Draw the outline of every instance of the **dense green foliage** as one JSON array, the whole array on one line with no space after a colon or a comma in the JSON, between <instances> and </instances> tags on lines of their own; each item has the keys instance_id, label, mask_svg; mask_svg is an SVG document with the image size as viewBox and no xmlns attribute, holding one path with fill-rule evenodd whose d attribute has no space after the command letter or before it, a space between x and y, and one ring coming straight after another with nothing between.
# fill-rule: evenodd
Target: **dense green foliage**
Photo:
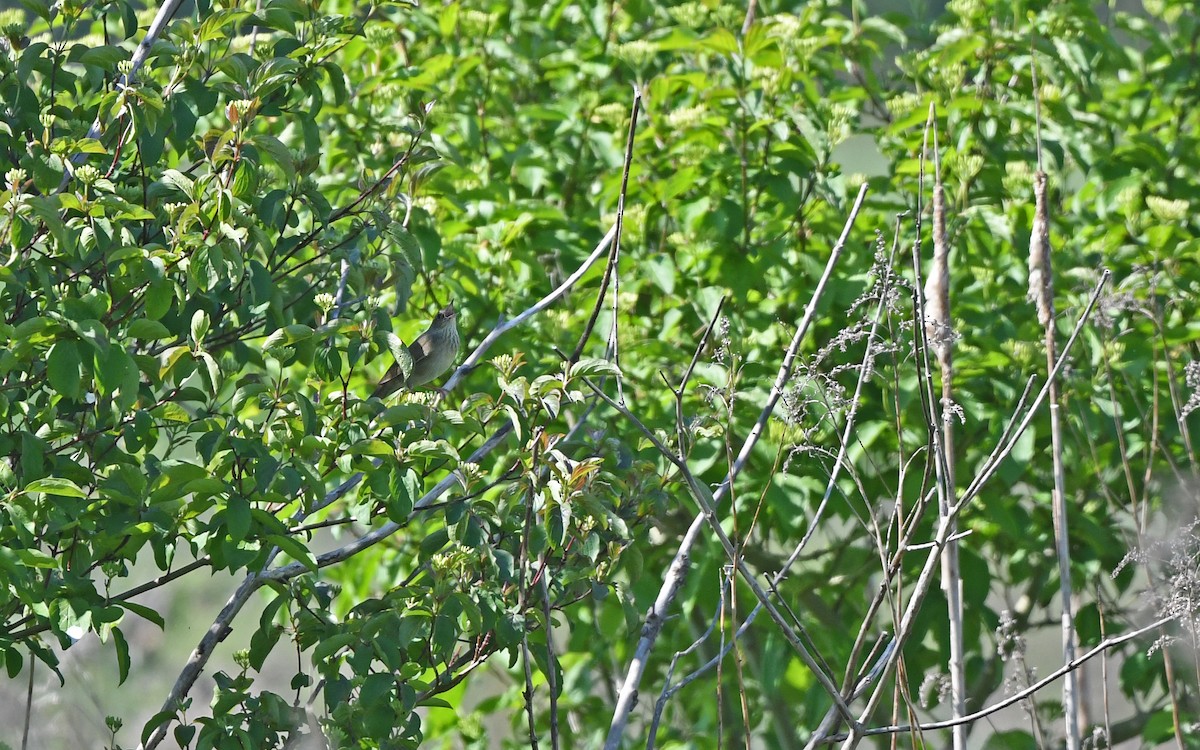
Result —
<instances>
[{"instance_id":1,"label":"dense green foliage","mask_svg":"<svg viewBox=\"0 0 1200 750\"><path fill-rule=\"evenodd\" d=\"M1200 95L1195 76L1200 30L1186 3L1159 0L1136 12L1097 11L1091 3L955 0L934 20L834 2L745 4L429 3L203 2L176 15L128 86L119 81L155 13L129 2L28 1L0 15L0 149L6 165L0 200L0 653L15 686L35 660L54 669L65 648L90 631L113 645L123 679L143 651L121 631L128 618L164 619L138 597L218 570L253 576L245 596L266 597L264 616L225 623L252 638L212 697L197 694L112 741L130 747L163 726L186 747L280 746L311 710L335 747L528 746L534 731L548 747L552 720L565 748L600 747L645 617L697 507L678 469L591 386L618 398L708 486L720 484L754 423L861 185L870 188L778 408L718 513L749 567L767 580L807 532L817 531L777 594L838 685L872 666L869 645L892 631L928 551L898 546L905 523L927 542L937 513L922 501L935 482L910 248L929 256L927 203L936 172L948 193L958 487L963 490L1003 437L1030 375L1047 376L1041 327L1025 293L1040 115L1061 340L1072 330L1105 266L1114 274L1061 375L1071 559L1081 650L1165 612L1181 618L1161 635L1187 634L1196 590L1194 400L1200 272L1191 204L1200 200ZM986 707L1009 676L1020 687L1062 663L1027 664L1019 640L1058 618L1049 427L1044 408L961 520L969 708ZM656 746L802 747L832 704L777 627L761 615L733 652L667 703ZM500 337L448 393L369 399L373 385L443 303L455 301L467 354L498 324L535 304L581 265L616 220L633 92L641 92L614 284L597 262L562 299ZM1088 714L1085 732L1200 748L1192 640L1148 651L1158 631L1110 653L1123 666L1106 688L1133 701L1122 712ZM756 601L742 582L729 587L728 556L706 531L650 660L628 736L641 747L671 659L716 623L727 641ZM933 587L870 726L947 716L935 693L948 659L945 598ZM973 725L993 748L1055 746L1061 734L1058 685L1041 692L1020 731ZM297 649L291 686L262 686L258 673L269 653ZM828 505L821 503L852 405L858 404L844 472ZM722 298L723 314L677 404L673 393ZM676 679L718 653L715 634L676 666ZM924 122L935 105L939 165ZM149 562L164 576L150 583L130 571ZM472 685L473 713L429 710L462 704ZM892 593L878 611L866 607L881 587ZM905 745L948 744L937 731Z\"/></svg>"}]
</instances>

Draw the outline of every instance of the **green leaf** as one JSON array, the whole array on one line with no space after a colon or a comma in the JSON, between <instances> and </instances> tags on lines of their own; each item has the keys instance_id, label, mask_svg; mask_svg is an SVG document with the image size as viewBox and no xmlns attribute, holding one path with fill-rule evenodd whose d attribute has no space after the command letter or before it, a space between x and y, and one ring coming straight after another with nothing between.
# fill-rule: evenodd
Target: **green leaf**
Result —
<instances>
[{"instance_id":1,"label":"green leaf","mask_svg":"<svg viewBox=\"0 0 1200 750\"><path fill-rule=\"evenodd\" d=\"M169 310L174 300L174 290L171 284L163 280L155 280L150 283L145 294L145 310L147 318L153 320L160 320Z\"/></svg>"},{"instance_id":2,"label":"green leaf","mask_svg":"<svg viewBox=\"0 0 1200 750\"><path fill-rule=\"evenodd\" d=\"M606 360L598 359L583 359L572 366L570 370L570 375L572 378L590 375L612 375L617 377L621 377L621 370L614 364Z\"/></svg>"},{"instance_id":3,"label":"green leaf","mask_svg":"<svg viewBox=\"0 0 1200 750\"><path fill-rule=\"evenodd\" d=\"M275 349L279 347L295 344L312 338L314 331L311 327L303 324L294 324L276 330L264 341L262 346L264 351Z\"/></svg>"},{"instance_id":4,"label":"green leaf","mask_svg":"<svg viewBox=\"0 0 1200 750\"><path fill-rule=\"evenodd\" d=\"M72 481L68 479L57 477L48 477L30 482L24 489L24 493L42 493L52 495L77 498L81 499L87 497L87 493Z\"/></svg>"},{"instance_id":5,"label":"green leaf","mask_svg":"<svg viewBox=\"0 0 1200 750\"><path fill-rule=\"evenodd\" d=\"M146 606L127 600L117 602L117 604L122 607L157 625L161 630L165 629L165 620L157 611Z\"/></svg>"},{"instance_id":6,"label":"green leaf","mask_svg":"<svg viewBox=\"0 0 1200 750\"><path fill-rule=\"evenodd\" d=\"M283 628L275 623L275 619L282 605L290 598L283 594L276 594L267 604L259 618L259 626L251 637L249 656L251 667L257 671L261 671L265 660L283 635Z\"/></svg>"},{"instance_id":7,"label":"green leaf","mask_svg":"<svg viewBox=\"0 0 1200 750\"><path fill-rule=\"evenodd\" d=\"M96 380L99 390L104 394L119 394L117 399L119 407L124 410L132 406L137 399L140 373L135 362L122 347L113 345L104 353L98 352L94 355Z\"/></svg>"},{"instance_id":8,"label":"green leaf","mask_svg":"<svg viewBox=\"0 0 1200 750\"><path fill-rule=\"evenodd\" d=\"M420 552L419 557L421 561L427 560L435 554L439 552L445 547L449 540L449 534L446 528L441 528L426 536L421 540L419 548Z\"/></svg>"},{"instance_id":9,"label":"green leaf","mask_svg":"<svg viewBox=\"0 0 1200 750\"><path fill-rule=\"evenodd\" d=\"M191 340L194 346L201 346L209 329L209 321L207 313L203 310L198 310L194 312L191 320L190 329Z\"/></svg>"},{"instance_id":10,"label":"green leaf","mask_svg":"<svg viewBox=\"0 0 1200 750\"><path fill-rule=\"evenodd\" d=\"M417 500L420 495L420 482L416 473L412 468L404 467L395 467L389 472L388 493L385 502L388 518L397 523L407 522Z\"/></svg>"},{"instance_id":11,"label":"green leaf","mask_svg":"<svg viewBox=\"0 0 1200 750\"><path fill-rule=\"evenodd\" d=\"M314 361L314 373L324 381L337 381L342 373L342 363L341 352L333 346L320 346Z\"/></svg>"},{"instance_id":12,"label":"green leaf","mask_svg":"<svg viewBox=\"0 0 1200 750\"><path fill-rule=\"evenodd\" d=\"M67 317L64 321L69 329L76 333L80 340L92 346L95 351L101 353L106 352L109 346L108 331L98 320L90 319L79 320Z\"/></svg>"},{"instance_id":13,"label":"green leaf","mask_svg":"<svg viewBox=\"0 0 1200 750\"><path fill-rule=\"evenodd\" d=\"M1019 730L996 732L990 735L984 745L984 750L1037 750L1038 745L1032 736L1027 732Z\"/></svg>"},{"instance_id":14,"label":"green leaf","mask_svg":"<svg viewBox=\"0 0 1200 750\"><path fill-rule=\"evenodd\" d=\"M448 3L438 15L438 25L439 31L443 37L450 37L454 32L456 28L459 15L459 3Z\"/></svg>"},{"instance_id":15,"label":"green leaf","mask_svg":"<svg viewBox=\"0 0 1200 750\"><path fill-rule=\"evenodd\" d=\"M48 23L52 21L53 17L52 10L52 4L47 0L19 0L20 4L29 11Z\"/></svg>"},{"instance_id":16,"label":"green leaf","mask_svg":"<svg viewBox=\"0 0 1200 750\"><path fill-rule=\"evenodd\" d=\"M277 546L292 559L300 563L314 573L318 570L317 561L308 547L294 537L280 534L268 535L266 541Z\"/></svg>"},{"instance_id":17,"label":"green leaf","mask_svg":"<svg viewBox=\"0 0 1200 750\"><path fill-rule=\"evenodd\" d=\"M21 673L23 666L23 658L20 652L15 648L7 647L3 649L6 671L10 679L14 679Z\"/></svg>"},{"instance_id":18,"label":"green leaf","mask_svg":"<svg viewBox=\"0 0 1200 750\"><path fill-rule=\"evenodd\" d=\"M18 324L13 331L13 338L20 340L26 339L62 329L57 322L45 317L32 317Z\"/></svg>"},{"instance_id":19,"label":"green leaf","mask_svg":"<svg viewBox=\"0 0 1200 750\"><path fill-rule=\"evenodd\" d=\"M385 456L389 457L395 455L395 450L392 445L382 440L376 439L370 439L356 443L351 449L355 455L376 456Z\"/></svg>"},{"instance_id":20,"label":"green leaf","mask_svg":"<svg viewBox=\"0 0 1200 750\"><path fill-rule=\"evenodd\" d=\"M22 564L29 567L47 569L54 569L59 567L59 560L53 556L39 550L33 549L22 549L15 552L16 557Z\"/></svg>"},{"instance_id":21,"label":"green leaf","mask_svg":"<svg viewBox=\"0 0 1200 750\"><path fill-rule=\"evenodd\" d=\"M353 633L343 632L322 639L314 648L312 654L312 659L314 663L322 663L328 660L336 653L342 649L351 645L359 639Z\"/></svg>"},{"instance_id":22,"label":"green leaf","mask_svg":"<svg viewBox=\"0 0 1200 750\"><path fill-rule=\"evenodd\" d=\"M69 339L59 339L51 349L47 361L47 375L51 386L58 392L70 398L77 399L82 395L87 377L76 341Z\"/></svg>"},{"instance_id":23,"label":"green leaf","mask_svg":"<svg viewBox=\"0 0 1200 750\"><path fill-rule=\"evenodd\" d=\"M138 318L131 322L127 330L127 334L133 338L149 340L161 340L169 338L171 334L168 328L157 320L153 320L146 318Z\"/></svg>"},{"instance_id":24,"label":"green leaf","mask_svg":"<svg viewBox=\"0 0 1200 750\"><path fill-rule=\"evenodd\" d=\"M118 670L118 685L123 684L128 678L130 666L130 658L129 645L119 627L113 627L111 631L117 658Z\"/></svg>"},{"instance_id":25,"label":"green leaf","mask_svg":"<svg viewBox=\"0 0 1200 750\"><path fill-rule=\"evenodd\" d=\"M457 464L460 460L457 450L448 442L444 440L429 440L423 439L414 441L406 446L406 453L413 458L448 459Z\"/></svg>"},{"instance_id":26,"label":"green leaf","mask_svg":"<svg viewBox=\"0 0 1200 750\"><path fill-rule=\"evenodd\" d=\"M665 294L670 295L674 294L675 288L675 277L676 271L674 262L671 258L661 255L646 259L643 263L649 276L653 281Z\"/></svg>"},{"instance_id":27,"label":"green leaf","mask_svg":"<svg viewBox=\"0 0 1200 750\"><path fill-rule=\"evenodd\" d=\"M249 503L243 498L230 498L226 506L224 515L229 539L239 542L246 541L251 523L251 509Z\"/></svg>"},{"instance_id":28,"label":"green leaf","mask_svg":"<svg viewBox=\"0 0 1200 750\"><path fill-rule=\"evenodd\" d=\"M93 138L83 138L73 142L73 148L77 153L86 154L107 154L108 152L104 145L99 141ZM64 194L62 200L75 197ZM101 201L113 198L113 196L104 196Z\"/></svg>"},{"instance_id":29,"label":"green leaf","mask_svg":"<svg viewBox=\"0 0 1200 750\"><path fill-rule=\"evenodd\" d=\"M205 368L201 371L205 378L205 382L209 389L211 394L215 395L219 392L222 382L220 368L218 364L214 358L206 352L198 352L195 356Z\"/></svg>"},{"instance_id":30,"label":"green leaf","mask_svg":"<svg viewBox=\"0 0 1200 750\"><path fill-rule=\"evenodd\" d=\"M193 181L187 176L175 169L167 169L162 174L161 179L163 183L178 190L184 194L189 201L195 198Z\"/></svg>"},{"instance_id":31,"label":"green leaf","mask_svg":"<svg viewBox=\"0 0 1200 750\"><path fill-rule=\"evenodd\" d=\"M90 46L77 45L74 49L82 49L82 54L74 56L81 63L107 69L115 67L118 62L129 59L129 52L119 47L106 45Z\"/></svg>"},{"instance_id":32,"label":"green leaf","mask_svg":"<svg viewBox=\"0 0 1200 750\"><path fill-rule=\"evenodd\" d=\"M402 379L407 380L412 371L413 361L411 353L403 342L393 333L389 331L382 334L385 338L386 346L388 350L392 355L399 368Z\"/></svg>"},{"instance_id":33,"label":"green leaf","mask_svg":"<svg viewBox=\"0 0 1200 750\"><path fill-rule=\"evenodd\" d=\"M268 154L273 161L267 163L272 164L283 171L288 182L294 181L296 176L295 162L291 152L278 138L268 134L259 134L252 137L251 142Z\"/></svg>"},{"instance_id":34,"label":"green leaf","mask_svg":"<svg viewBox=\"0 0 1200 750\"><path fill-rule=\"evenodd\" d=\"M722 28L718 28L703 39L703 46L707 49L720 53L730 55L738 53L740 48L737 39L729 29Z\"/></svg>"}]
</instances>

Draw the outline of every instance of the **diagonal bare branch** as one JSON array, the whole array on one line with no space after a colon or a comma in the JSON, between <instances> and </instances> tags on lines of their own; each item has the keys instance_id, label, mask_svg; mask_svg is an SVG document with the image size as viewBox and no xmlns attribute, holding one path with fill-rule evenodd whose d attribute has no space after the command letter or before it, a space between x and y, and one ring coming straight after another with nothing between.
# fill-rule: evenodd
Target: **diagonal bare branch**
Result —
<instances>
[{"instance_id":1,"label":"diagonal bare branch","mask_svg":"<svg viewBox=\"0 0 1200 750\"><path fill-rule=\"evenodd\" d=\"M667 611L678 593L690 564L691 552L705 523L705 513L699 513L694 519L684 536L660 587L659 593L646 615L641 634L620 690L604 750L617 750L630 716L636 702L638 690L651 650L659 635ZM801 322L790 343L762 411L725 479L713 495L713 502L718 504L729 491L735 478L745 466L790 378L800 344L806 336L825 288L838 261L867 193L867 184L860 189L840 236L833 248L823 273L807 305Z\"/></svg>"}]
</instances>

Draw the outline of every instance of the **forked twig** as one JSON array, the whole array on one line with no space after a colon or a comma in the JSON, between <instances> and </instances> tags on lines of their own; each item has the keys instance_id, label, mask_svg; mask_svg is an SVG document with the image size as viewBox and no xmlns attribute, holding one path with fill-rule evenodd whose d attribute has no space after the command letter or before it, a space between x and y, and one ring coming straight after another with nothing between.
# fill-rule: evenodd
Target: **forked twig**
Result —
<instances>
[{"instance_id":1,"label":"forked twig","mask_svg":"<svg viewBox=\"0 0 1200 750\"><path fill-rule=\"evenodd\" d=\"M1095 657L1125 643L1140 637L1177 619L1177 615L1167 615L1133 631L1106 639L1090 650L1025 688L1006 697L991 705L957 719L932 722L916 725L895 725L865 729L862 734L869 736L906 733L916 731L929 731L950 728L956 725L977 721L1028 698L1065 675L1075 671L1083 664ZM826 737L827 743L847 739L847 735Z\"/></svg>"},{"instance_id":2,"label":"forked twig","mask_svg":"<svg viewBox=\"0 0 1200 750\"><path fill-rule=\"evenodd\" d=\"M727 557L775 622L785 638L830 695L848 723L854 724L854 720L849 708L842 699L836 685L818 663L816 657L804 643L799 633L803 628L788 622L770 600L770 596L749 568L717 518L713 493L693 475L685 460L674 453L626 407L605 394L600 388L585 377L584 382L603 400L633 424L664 458L673 464L679 471L690 493L701 509L700 514L719 541Z\"/></svg>"},{"instance_id":3,"label":"forked twig","mask_svg":"<svg viewBox=\"0 0 1200 750\"><path fill-rule=\"evenodd\" d=\"M1047 382L1033 402L1017 429L1009 446L998 454L997 463L984 468L966 492L952 507L949 514L939 518L932 546L915 583L896 635L897 647L887 665L886 670L894 668L905 643L910 636L918 614L932 584L934 575L939 566L941 551L952 535L953 521L966 503L976 496L983 485L995 472L1000 462L1007 455L1015 441L1028 425L1048 394L1050 385L1064 366L1072 347L1090 316L1100 295L1110 276L1110 272L1105 269L1077 321L1074 329L1053 369L1048 375ZM882 696L882 691L877 688L873 693L859 719L860 726L873 712ZM863 732L852 728L842 744L843 750L855 748L863 736Z\"/></svg>"},{"instance_id":4,"label":"forked twig","mask_svg":"<svg viewBox=\"0 0 1200 750\"><path fill-rule=\"evenodd\" d=\"M699 513L688 528L670 565L654 602L647 613L639 639L620 690L604 749L615 750L620 746L624 731L637 698L638 688L647 665L650 652L660 633L667 611L677 595L690 564L691 551L705 523L705 513ZM788 348L762 412L725 479L713 495L714 502L719 503L745 465L790 377L798 349L810 326L818 303L837 262L867 193L867 184L860 189L838 241L832 250L824 272L805 310L805 314Z\"/></svg>"}]
</instances>

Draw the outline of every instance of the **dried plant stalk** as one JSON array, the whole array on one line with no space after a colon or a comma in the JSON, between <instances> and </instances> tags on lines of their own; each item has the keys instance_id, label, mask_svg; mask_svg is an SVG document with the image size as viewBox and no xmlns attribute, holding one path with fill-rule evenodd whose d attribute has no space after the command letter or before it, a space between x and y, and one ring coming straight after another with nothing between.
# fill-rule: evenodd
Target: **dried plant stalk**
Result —
<instances>
[{"instance_id":1,"label":"dried plant stalk","mask_svg":"<svg viewBox=\"0 0 1200 750\"><path fill-rule=\"evenodd\" d=\"M1061 623L1064 663L1073 663L1075 656L1075 636L1073 628L1073 604L1068 537L1067 510L1065 500L1060 409L1060 391L1057 379L1051 379L1049 392L1053 467L1052 509L1060 579ZM1029 294L1044 330L1045 348L1049 372L1057 358L1057 349L1054 332L1053 282L1050 253L1048 210L1046 193L1047 175L1039 168L1034 177L1035 212L1030 242L1029 267ZM1067 750L1076 750L1080 747L1078 682L1075 671L1064 675L1063 691L1066 743Z\"/></svg>"},{"instance_id":2,"label":"dried plant stalk","mask_svg":"<svg viewBox=\"0 0 1200 750\"><path fill-rule=\"evenodd\" d=\"M933 262L924 287L926 339L936 356L940 372L942 390L940 408L943 489L939 505L942 515L949 516L955 503L955 477L953 455L952 349L954 338L949 312L949 248L946 237L946 212L944 188L939 177L933 190ZM966 689L962 585L958 541L952 538L942 552L942 586L947 600L950 642L951 711L954 719L966 716ZM968 725L956 724L952 729L953 747L957 750L965 750ZM957 520L950 518L951 534L957 533Z\"/></svg>"}]
</instances>

